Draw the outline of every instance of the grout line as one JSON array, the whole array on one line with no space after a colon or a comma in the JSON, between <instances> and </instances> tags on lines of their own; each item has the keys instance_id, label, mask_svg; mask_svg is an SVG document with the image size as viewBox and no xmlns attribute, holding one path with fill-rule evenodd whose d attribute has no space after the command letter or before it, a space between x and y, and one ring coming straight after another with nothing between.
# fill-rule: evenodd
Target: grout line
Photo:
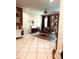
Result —
<instances>
[{"instance_id":1,"label":"grout line","mask_svg":"<svg viewBox=\"0 0 79 59\"><path fill-rule=\"evenodd\" d=\"M25 59L26 59L27 56L31 47L33 41L31 39L31 42L29 46L28 51L25 57ZM33 39L34 39L34 38L33 37Z\"/></svg>"},{"instance_id":2,"label":"grout line","mask_svg":"<svg viewBox=\"0 0 79 59\"><path fill-rule=\"evenodd\" d=\"M18 47L21 48L18 53L17 55L16 53L16 56L20 53L23 48L25 44L24 43L22 47Z\"/></svg>"},{"instance_id":3,"label":"grout line","mask_svg":"<svg viewBox=\"0 0 79 59\"><path fill-rule=\"evenodd\" d=\"M17 54L15 55L17 56L23 48L24 45L24 43L22 47L18 47L21 48Z\"/></svg>"},{"instance_id":4,"label":"grout line","mask_svg":"<svg viewBox=\"0 0 79 59\"><path fill-rule=\"evenodd\" d=\"M37 59L38 49L38 39L40 38L37 38L37 48L36 55L36 59Z\"/></svg>"},{"instance_id":5,"label":"grout line","mask_svg":"<svg viewBox=\"0 0 79 59\"><path fill-rule=\"evenodd\" d=\"M26 59L27 56L29 52L30 48L29 46L26 56L25 55L25 59Z\"/></svg>"},{"instance_id":6,"label":"grout line","mask_svg":"<svg viewBox=\"0 0 79 59\"><path fill-rule=\"evenodd\" d=\"M44 47L47 59L48 59L48 57L45 46L44 39L43 41Z\"/></svg>"}]
</instances>

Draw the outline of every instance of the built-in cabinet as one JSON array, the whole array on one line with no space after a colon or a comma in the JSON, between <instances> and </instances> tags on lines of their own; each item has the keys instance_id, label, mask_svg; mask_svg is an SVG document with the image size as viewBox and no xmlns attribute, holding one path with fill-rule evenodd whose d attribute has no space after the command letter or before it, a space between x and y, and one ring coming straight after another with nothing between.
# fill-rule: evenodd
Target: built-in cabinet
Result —
<instances>
[{"instance_id":1,"label":"built-in cabinet","mask_svg":"<svg viewBox=\"0 0 79 59\"><path fill-rule=\"evenodd\" d=\"M59 13L56 13L56 14L47 14L47 15L42 15L42 26L41 27L43 31L44 28L46 27L46 26L49 27L49 34L50 32L55 32L57 37L58 36L58 25L59 25ZM46 21L47 18L47 21ZM46 22L47 22L47 23ZM46 23L46 24L45 23Z\"/></svg>"},{"instance_id":2,"label":"built-in cabinet","mask_svg":"<svg viewBox=\"0 0 79 59\"><path fill-rule=\"evenodd\" d=\"M22 29L23 23L22 12L22 8L18 7L16 7L16 29Z\"/></svg>"},{"instance_id":3,"label":"built-in cabinet","mask_svg":"<svg viewBox=\"0 0 79 59\"><path fill-rule=\"evenodd\" d=\"M16 7L16 38L21 37L22 37L23 33L23 20L22 15L23 17L22 13L22 11L23 13L22 8L18 7Z\"/></svg>"}]
</instances>

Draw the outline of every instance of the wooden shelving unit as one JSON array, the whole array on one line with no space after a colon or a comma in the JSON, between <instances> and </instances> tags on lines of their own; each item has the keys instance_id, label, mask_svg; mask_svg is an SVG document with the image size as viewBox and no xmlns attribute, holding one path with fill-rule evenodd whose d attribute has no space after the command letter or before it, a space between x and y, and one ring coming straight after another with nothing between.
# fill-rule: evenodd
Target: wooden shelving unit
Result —
<instances>
[{"instance_id":1,"label":"wooden shelving unit","mask_svg":"<svg viewBox=\"0 0 79 59\"><path fill-rule=\"evenodd\" d=\"M16 7L16 29L22 29L23 24L22 21L23 23L22 14L22 8L18 7Z\"/></svg>"},{"instance_id":2,"label":"wooden shelving unit","mask_svg":"<svg viewBox=\"0 0 79 59\"><path fill-rule=\"evenodd\" d=\"M58 32L59 20L59 13L54 13L56 14L52 14L42 15L42 27L41 25L42 31L45 27L44 28L45 24L44 26L45 17L49 18L48 19L47 23L47 27L49 27L50 31L48 32L55 32L56 33L56 37L58 37Z\"/></svg>"},{"instance_id":3,"label":"wooden shelving unit","mask_svg":"<svg viewBox=\"0 0 79 59\"><path fill-rule=\"evenodd\" d=\"M22 16L23 11L22 8L18 7L16 7L16 38L18 38L22 37L23 33L23 14Z\"/></svg>"}]
</instances>

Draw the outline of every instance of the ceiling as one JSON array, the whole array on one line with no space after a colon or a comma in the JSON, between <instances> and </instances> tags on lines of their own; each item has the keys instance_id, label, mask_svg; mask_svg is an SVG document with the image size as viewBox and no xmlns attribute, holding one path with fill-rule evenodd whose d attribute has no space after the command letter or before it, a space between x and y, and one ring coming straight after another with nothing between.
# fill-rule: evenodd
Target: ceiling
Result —
<instances>
[{"instance_id":1,"label":"ceiling","mask_svg":"<svg viewBox=\"0 0 79 59\"><path fill-rule=\"evenodd\" d=\"M44 11L44 9L46 9L50 12L57 11L59 11L60 7L60 0L52 0L54 1L50 3L50 0L16 0L16 6L21 6L19 7L27 8L39 11Z\"/></svg>"}]
</instances>

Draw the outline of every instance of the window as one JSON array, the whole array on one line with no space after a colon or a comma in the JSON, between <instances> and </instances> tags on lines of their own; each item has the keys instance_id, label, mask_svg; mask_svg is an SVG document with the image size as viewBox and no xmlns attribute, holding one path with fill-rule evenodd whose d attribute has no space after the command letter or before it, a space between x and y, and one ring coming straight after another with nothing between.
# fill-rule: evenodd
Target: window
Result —
<instances>
[{"instance_id":1,"label":"window","mask_svg":"<svg viewBox=\"0 0 79 59\"><path fill-rule=\"evenodd\" d=\"M47 24L48 18L46 17L45 16L44 27L47 27Z\"/></svg>"}]
</instances>

